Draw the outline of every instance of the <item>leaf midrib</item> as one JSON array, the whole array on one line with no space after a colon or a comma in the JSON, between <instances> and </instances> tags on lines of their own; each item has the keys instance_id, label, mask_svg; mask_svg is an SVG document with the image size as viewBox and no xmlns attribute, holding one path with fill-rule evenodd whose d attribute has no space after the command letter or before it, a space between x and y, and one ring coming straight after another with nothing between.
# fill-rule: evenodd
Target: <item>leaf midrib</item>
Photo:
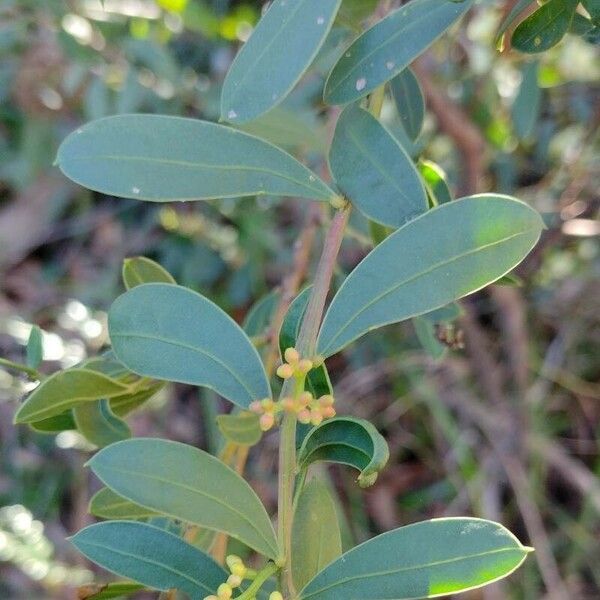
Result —
<instances>
[{"instance_id":1,"label":"leaf midrib","mask_svg":"<svg viewBox=\"0 0 600 600\"><path fill-rule=\"evenodd\" d=\"M327 351L348 327L365 311L373 305L390 294L395 292L399 288L431 273L438 269L471 255L527 234L533 231L533 227L495 241L475 248L457 255L447 260L442 261L433 265L427 269L394 285L374 298L366 304L357 312L341 327L333 338L331 338L326 348L321 350L322 354L327 355Z\"/></svg>"}]
</instances>

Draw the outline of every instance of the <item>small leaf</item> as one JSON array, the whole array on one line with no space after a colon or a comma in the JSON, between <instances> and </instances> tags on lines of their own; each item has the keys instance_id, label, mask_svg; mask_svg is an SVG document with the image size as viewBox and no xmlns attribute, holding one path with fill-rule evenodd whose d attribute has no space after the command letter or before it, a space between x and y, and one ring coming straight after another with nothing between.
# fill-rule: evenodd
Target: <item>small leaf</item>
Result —
<instances>
[{"instance_id":1,"label":"small leaf","mask_svg":"<svg viewBox=\"0 0 600 600\"><path fill-rule=\"evenodd\" d=\"M258 415L246 412L234 414L217 415L217 424L221 432L226 440L237 445L250 447L257 444L262 437L262 431L260 427Z\"/></svg>"},{"instance_id":2,"label":"small leaf","mask_svg":"<svg viewBox=\"0 0 600 600\"><path fill-rule=\"evenodd\" d=\"M127 290L145 283L161 283L176 284L175 280L171 274L159 264L145 257L140 256L136 257L127 258L123 261L122 276L124 284Z\"/></svg>"},{"instance_id":3,"label":"small leaf","mask_svg":"<svg viewBox=\"0 0 600 600\"><path fill-rule=\"evenodd\" d=\"M331 72L325 86L324 99L328 104L344 104L353 102L365 96L378 87L395 77L423 52L455 22L471 8L472 0L457 2L449 0L414 0L407 5L396 10L358 37L342 56Z\"/></svg>"},{"instance_id":4,"label":"small leaf","mask_svg":"<svg viewBox=\"0 0 600 600\"><path fill-rule=\"evenodd\" d=\"M357 106L350 106L344 110L338 121L329 157L330 168L336 182L344 194L369 218L379 223L393 227L399 227L416 216L426 211L428 207L425 191L418 173L412 161L403 148L378 120L367 111Z\"/></svg>"},{"instance_id":5,"label":"small leaf","mask_svg":"<svg viewBox=\"0 0 600 600\"><path fill-rule=\"evenodd\" d=\"M231 65L223 85L221 101L221 119L241 124L265 113L283 100L293 88L313 61L328 35L342 0L296 0L292 3L287 0L274 0Z\"/></svg>"},{"instance_id":6,"label":"small leaf","mask_svg":"<svg viewBox=\"0 0 600 600\"><path fill-rule=\"evenodd\" d=\"M127 392L128 386L100 373L91 370L79 368L74 368L55 373L43 381L30 395L20 407L15 416L15 423L29 423L43 420L58 415L80 403L118 396Z\"/></svg>"},{"instance_id":7,"label":"small leaf","mask_svg":"<svg viewBox=\"0 0 600 600\"><path fill-rule=\"evenodd\" d=\"M546 51L560 42L569 29L578 0L549 0L518 25L512 35L511 41L513 48L526 53L537 53Z\"/></svg>"},{"instance_id":8,"label":"small leaf","mask_svg":"<svg viewBox=\"0 0 600 600\"><path fill-rule=\"evenodd\" d=\"M183 444L157 439L139 438L113 444L97 453L88 463L96 475L109 487L120 496L142 506L167 516L210 529L224 532L269 557L275 559L278 555L277 543L271 523L264 507L250 486L234 471L210 454Z\"/></svg>"},{"instance_id":9,"label":"small leaf","mask_svg":"<svg viewBox=\"0 0 600 600\"><path fill-rule=\"evenodd\" d=\"M340 529L335 504L325 483L314 478L303 489L299 496L293 519L291 562L294 583L297 589L303 588L309 581L342 553Z\"/></svg>"},{"instance_id":10,"label":"small leaf","mask_svg":"<svg viewBox=\"0 0 600 600\"><path fill-rule=\"evenodd\" d=\"M208 595L215 594L218 587L227 577L227 573L213 559L176 536L152 525L131 521L109 521L87 527L72 537L71 541L80 552L93 562L111 572L157 590L177 589L187 594L194 600L201 600Z\"/></svg>"},{"instance_id":11,"label":"small leaf","mask_svg":"<svg viewBox=\"0 0 600 600\"><path fill-rule=\"evenodd\" d=\"M423 348L433 359L438 360L442 358L447 353L447 347L441 343L436 335L436 328L434 323L422 317L417 317L413 319L413 323L417 337Z\"/></svg>"},{"instance_id":12,"label":"small leaf","mask_svg":"<svg viewBox=\"0 0 600 600\"><path fill-rule=\"evenodd\" d=\"M282 358L287 348L295 347L298 337L304 316L308 307L312 290L312 286L308 286L295 298L289 307L282 324L279 334L279 347ZM316 399L324 395L332 394L332 387L328 372L324 363L310 371L307 375L305 385L305 389L311 392Z\"/></svg>"},{"instance_id":13,"label":"small leaf","mask_svg":"<svg viewBox=\"0 0 600 600\"><path fill-rule=\"evenodd\" d=\"M441 167L432 161L426 160L420 160L418 166L420 173L425 183L425 186L434 206L452 201L453 197L447 181L447 175Z\"/></svg>"},{"instance_id":14,"label":"small leaf","mask_svg":"<svg viewBox=\"0 0 600 600\"><path fill-rule=\"evenodd\" d=\"M231 128L204 121L167 116L147 115L119 115L91 122L69 135L59 148L57 163L65 175L77 183L96 191L120 197L159 202L252 196L265 194L306 198L327 201L335 196L334 192L314 174L290 155L263 140Z\"/></svg>"},{"instance_id":15,"label":"small leaf","mask_svg":"<svg viewBox=\"0 0 600 600\"><path fill-rule=\"evenodd\" d=\"M407 134L412 140L416 140L419 136L421 132L425 115L425 101L422 89L417 78L414 73L410 68L406 68L397 76L391 82L391 90L401 122Z\"/></svg>"},{"instance_id":16,"label":"small leaf","mask_svg":"<svg viewBox=\"0 0 600 600\"><path fill-rule=\"evenodd\" d=\"M252 401L270 397L270 388L260 357L244 332L225 312L206 298L184 287L165 284L144 284L125 293L114 302L109 313L109 330L114 352L119 360L134 372L147 377L209 387L242 408L247 408Z\"/></svg>"},{"instance_id":17,"label":"small leaf","mask_svg":"<svg viewBox=\"0 0 600 600\"><path fill-rule=\"evenodd\" d=\"M111 519L115 520L124 519L134 520L151 518L159 515L159 513L148 509L123 498L109 488L102 488L91 498L88 511L93 515L105 519Z\"/></svg>"},{"instance_id":18,"label":"small leaf","mask_svg":"<svg viewBox=\"0 0 600 600\"><path fill-rule=\"evenodd\" d=\"M310 431L304 440L298 454L298 464L300 469L305 469L311 464L317 461L335 462L350 466L360 471L358 482L361 487L368 487L374 484L379 473L387 463L389 456L388 447L384 437L366 420L350 417L337 417L328 420Z\"/></svg>"},{"instance_id":19,"label":"small leaf","mask_svg":"<svg viewBox=\"0 0 600 600\"><path fill-rule=\"evenodd\" d=\"M522 287L524 283L522 279L516 275L511 273L508 273L494 283L498 285L513 287Z\"/></svg>"},{"instance_id":20,"label":"small leaf","mask_svg":"<svg viewBox=\"0 0 600 600\"><path fill-rule=\"evenodd\" d=\"M38 325L34 325L31 330L27 343L26 350L26 365L34 369L37 369L43 360L43 335L41 330Z\"/></svg>"},{"instance_id":21,"label":"small leaf","mask_svg":"<svg viewBox=\"0 0 600 600\"><path fill-rule=\"evenodd\" d=\"M38 421L30 422L29 425L32 429L38 432L52 434L64 431L77 429L73 416L72 411L68 410L60 414Z\"/></svg>"},{"instance_id":22,"label":"small leaf","mask_svg":"<svg viewBox=\"0 0 600 600\"><path fill-rule=\"evenodd\" d=\"M81 587L77 589L78 596L78 600L110 600L118 598L122 598L131 594L144 590L144 586L139 584L124 582L117 582L106 584L93 584Z\"/></svg>"},{"instance_id":23,"label":"small leaf","mask_svg":"<svg viewBox=\"0 0 600 600\"><path fill-rule=\"evenodd\" d=\"M524 11L529 6L536 0L518 0L512 8L502 23L497 34L496 40L496 44L499 50L504 50L504 36L507 31Z\"/></svg>"},{"instance_id":24,"label":"small leaf","mask_svg":"<svg viewBox=\"0 0 600 600\"><path fill-rule=\"evenodd\" d=\"M537 242L544 226L541 216L526 204L507 196L484 194L460 199L437 207L411 221L391 235L368 255L347 278L335 296L325 316L317 344L317 352L324 357L330 356L372 329L424 314L483 288L509 272L524 259Z\"/></svg>"},{"instance_id":25,"label":"small leaf","mask_svg":"<svg viewBox=\"0 0 600 600\"><path fill-rule=\"evenodd\" d=\"M243 329L250 338L264 334L270 325L274 313L279 302L280 296L279 291L272 291L257 301L252 307L247 314L243 324Z\"/></svg>"},{"instance_id":26,"label":"small leaf","mask_svg":"<svg viewBox=\"0 0 600 600\"><path fill-rule=\"evenodd\" d=\"M405 600L444 596L477 588L509 575L521 565L531 549L523 546L511 533L499 524L479 519L467 518L448 518L431 520L394 530L376 537L350 550L316 576L299 594L301 600L338 600L342 598L359 598L363 600L379 600L383 598L401 598Z\"/></svg>"},{"instance_id":27,"label":"small leaf","mask_svg":"<svg viewBox=\"0 0 600 600\"><path fill-rule=\"evenodd\" d=\"M511 114L515 132L520 139L526 139L532 136L540 114L542 95L541 89L538 84L538 69L539 65L538 61L533 61L525 64L522 70L522 81L512 106Z\"/></svg>"},{"instance_id":28,"label":"small leaf","mask_svg":"<svg viewBox=\"0 0 600 600\"><path fill-rule=\"evenodd\" d=\"M131 437L131 431L127 423L118 417L111 409L110 403L106 398L98 401L79 404L73 408L73 416L78 430L89 442L98 447L103 447L108 445Z\"/></svg>"}]
</instances>

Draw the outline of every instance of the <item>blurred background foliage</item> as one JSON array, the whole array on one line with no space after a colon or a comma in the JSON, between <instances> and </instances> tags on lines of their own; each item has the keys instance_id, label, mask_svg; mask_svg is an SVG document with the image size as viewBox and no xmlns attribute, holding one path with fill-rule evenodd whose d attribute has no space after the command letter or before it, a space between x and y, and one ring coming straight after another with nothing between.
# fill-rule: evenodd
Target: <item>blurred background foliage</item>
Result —
<instances>
[{"instance_id":1,"label":"blurred background foliage","mask_svg":"<svg viewBox=\"0 0 600 600\"><path fill-rule=\"evenodd\" d=\"M428 106L424 131L415 143L408 138L391 97L385 102L383 118L411 153L435 162L445 170L453 195L494 190L519 196L547 215L548 228L539 247L518 270L519 286L495 286L464 301L461 320L436 332L441 341L427 355L410 323L367 337L330 363L341 411L370 418L389 440L393 458L375 487L363 493L344 469L330 470L347 520L346 535L358 541L392 527L433 516L470 514L502 521L538 551L509 582L470 594L472 598L600 598L600 465L598 445L600 426L600 281L598 125L600 121L600 65L596 35L568 35L547 53L531 56L496 46L497 29L516 1L482 0L463 24L435 45L415 66ZM311 218L328 219L302 202L266 198L161 206L102 196L73 186L52 167L57 145L82 122L118 113L149 112L217 119L221 81L240 43L249 37L264 3L207 0L1 0L0 15L0 355L21 362L32 323L43 327L44 372L72 366L106 345L106 309L122 289L120 270L124 257L144 254L160 262L180 283L202 291L241 321L255 302L284 279L293 260L294 242ZM88 523L87 502L97 486L82 467L91 447L76 431L48 437L10 424L19 399L34 385L8 368L0 369L0 598L72 598L76 587L92 580L91 569L63 538ZM338 22L312 69L287 101L246 129L290 150L321 170L336 112L319 100L325 75L360 23L379 3L368 0L345 0ZM214 398L182 385L166 388L130 420L135 434L162 436L212 448L217 435L210 415L229 409ZM271 510L275 504L275 440L270 436L252 452L248 470L251 481ZM340 281L371 245L367 223L356 213L341 256Z\"/></svg>"}]
</instances>

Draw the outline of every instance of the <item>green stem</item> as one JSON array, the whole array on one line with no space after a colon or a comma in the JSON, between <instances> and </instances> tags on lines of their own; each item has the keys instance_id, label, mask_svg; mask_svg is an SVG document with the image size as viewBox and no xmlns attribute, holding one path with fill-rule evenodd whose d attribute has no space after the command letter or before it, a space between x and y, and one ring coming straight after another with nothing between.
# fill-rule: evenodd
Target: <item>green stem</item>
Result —
<instances>
[{"instance_id":1,"label":"green stem","mask_svg":"<svg viewBox=\"0 0 600 600\"><path fill-rule=\"evenodd\" d=\"M31 379L40 380L41 376L39 372L35 369L31 367L2 358L0 358L0 366L2 366L26 373Z\"/></svg>"},{"instance_id":2,"label":"green stem","mask_svg":"<svg viewBox=\"0 0 600 600\"><path fill-rule=\"evenodd\" d=\"M234 600L249 600L255 597L258 592L266 581L280 569L275 563L269 562L256 576L256 577L248 588L239 596Z\"/></svg>"}]
</instances>

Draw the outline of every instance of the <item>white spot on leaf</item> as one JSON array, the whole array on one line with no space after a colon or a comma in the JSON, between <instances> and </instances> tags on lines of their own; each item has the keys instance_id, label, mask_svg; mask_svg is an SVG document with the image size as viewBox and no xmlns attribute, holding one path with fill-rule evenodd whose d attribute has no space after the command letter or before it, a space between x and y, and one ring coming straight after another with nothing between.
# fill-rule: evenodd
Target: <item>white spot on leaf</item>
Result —
<instances>
[{"instance_id":1,"label":"white spot on leaf","mask_svg":"<svg viewBox=\"0 0 600 600\"><path fill-rule=\"evenodd\" d=\"M237 118L238 115L237 114L234 110L230 110L228 113L228 119L233 119Z\"/></svg>"},{"instance_id":2,"label":"white spot on leaf","mask_svg":"<svg viewBox=\"0 0 600 600\"><path fill-rule=\"evenodd\" d=\"M131 190L133 194L139 194L141 192L140 188L134 186Z\"/></svg>"},{"instance_id":3,"label":"white spot on leaf","mask_svg":"<svg viewBox=\"0 0 600 600\"><path fill-rule=\"evenodd\" d=\"M319 25L323 25L325 22L325 18L323 16L319 16L317 19L317 24Z\"/></svg>"},{"instance_id":4,"label":"white spot on leaf","mask_svg":"<svg viewBox=\"0 0 600 600\"><path fill-rule=\"evenodd\" d=\"M365 78L359 78L356 82L355 86L357 91L361 91L365 89L367 84L367 79Z\"/></svg>"},{"instance_id":5,"label":"white spot on leaf","mask_svg":"<svg viewBox=\"0 0 600 600\"><path fill-rule=\"evenodd\" d=\"M388 61L386 64L386 68L391 71L395 66L395 63L392 61Z\"/></svg>"}]
</instances>

